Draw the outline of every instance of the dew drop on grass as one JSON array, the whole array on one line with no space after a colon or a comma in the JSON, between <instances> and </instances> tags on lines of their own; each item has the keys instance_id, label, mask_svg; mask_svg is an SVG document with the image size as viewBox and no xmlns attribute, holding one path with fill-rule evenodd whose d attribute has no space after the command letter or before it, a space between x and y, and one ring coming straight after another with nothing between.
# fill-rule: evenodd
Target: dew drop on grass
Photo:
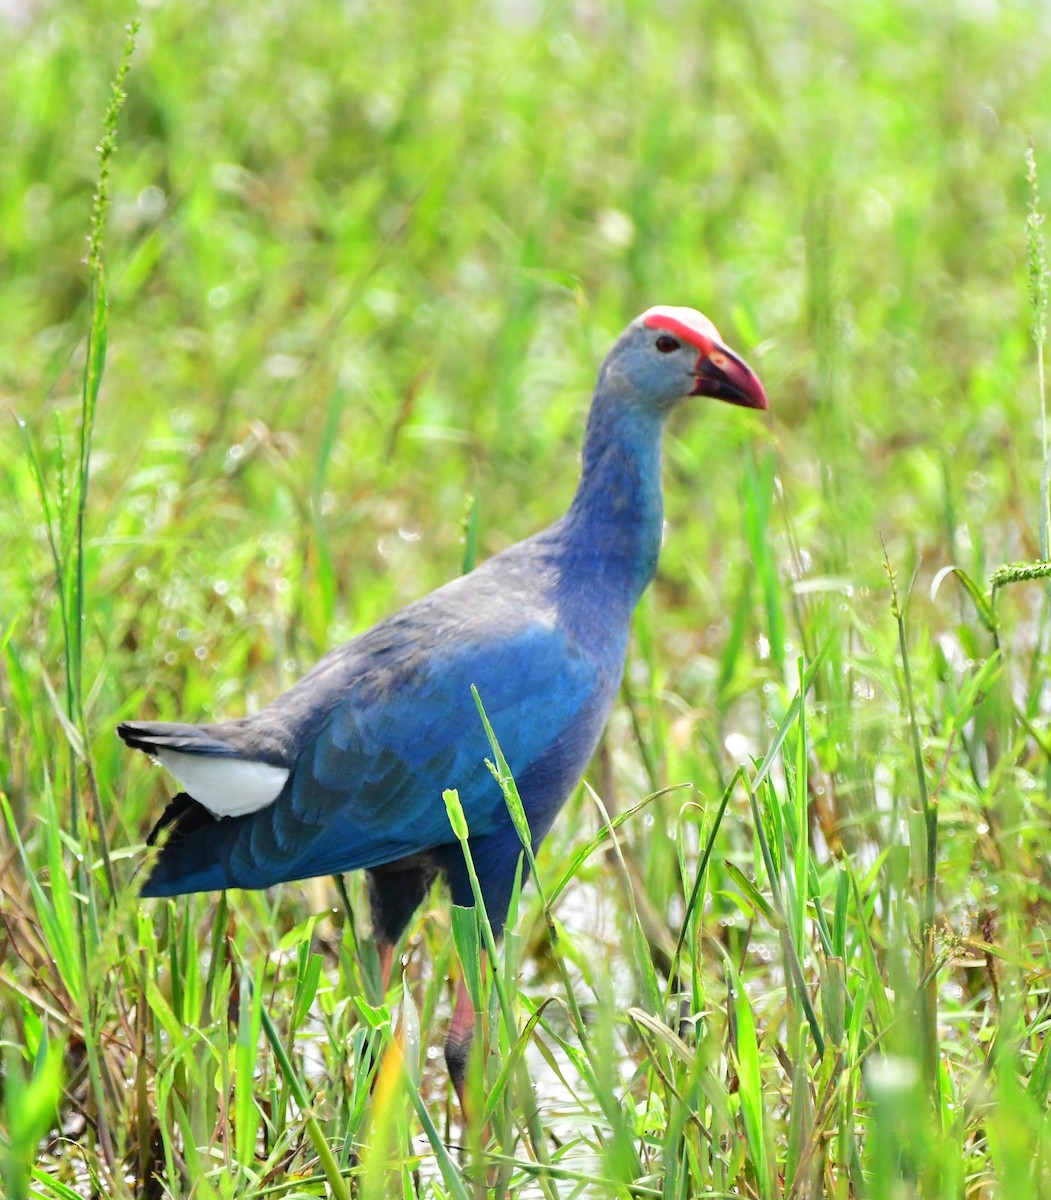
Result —
<instances>
[{"instance_id":1,"label":"dew drop on grass","mask_svg":"<svg viewBox=\"0 0 1051 1200\"><path fill-rule=\"evenodd\" d=\"M285 380L296 378L303 373L305 366L304 360L298 356L278 353L271 355L265 360L264 369L272 378Z\"/></svg>"},{"instance_id":2,"label":"dew drop on grass","mask_svg":"<svg viewBox=\"0 0 1051 1200\"><path fill-rule=\"evenodd\" d=\"M724 746L729 757L734 761L742 761L746 758L749 748L749 741L744 735L738 732L731 732L724 738Z\"/></svg>"},{"instance_id":3,"label":"dew drop on grass","mask_svg":"<svg viewBox=\"0 0 1051 1200\"><path fill-rule=\"evenodd\" d=\"M35 183L26 189L23 197L26 208L32 212L37 213L43 212L50 206L52 197L52 189L45 183Z\"/></svg>"},{"instance_id":4,"label":"dew drop on grass","mask_svg":"<svg viewBox=\"0 0 1051 1200\"><path fill-rule=\"evenodd\" d=\"M136 202L139 214L144 220L155 221L164 213L166 206L166 196L162 189L156 186L148 186L139 193Z\"/></svg>"},{"instance_id":5,"label":"dew drop on grass","mask_svg":"<svg viewBox=\"0 0 1051 1200\"><path fill-rule=\"evenodd\" d=\"M874 1055L870 1060L866 1074L866 1080L871 1091L875 1094L887 1097L909 1091L919 1083L919 1068L913 1060L895 1055Z\"/></svg>"},{"instance_id":6,"label":"dew drop on grass","mask_svg":"<svg viewBox=\"0 0 1051 1200\"><path fill-rule=\"evenodd\" d=\"M622 249L631 245L635 237L635 227L629 215L620 210L612 208L607 208L600 213L598 219L598 228L603 238L612 246Z\"/></svg>"}]
</instances>

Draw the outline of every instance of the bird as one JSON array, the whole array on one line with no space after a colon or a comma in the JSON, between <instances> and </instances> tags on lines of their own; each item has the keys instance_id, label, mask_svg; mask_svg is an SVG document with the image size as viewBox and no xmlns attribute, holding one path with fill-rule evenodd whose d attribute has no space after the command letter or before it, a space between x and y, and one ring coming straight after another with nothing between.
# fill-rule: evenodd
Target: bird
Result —
<instances>
[{"instance_id":1,"label":"bird","mask_svg":"<svg viewBox=\"0 0 1051 1200\"><path fill-rule=\"evenodd\" d=\"M694 308L656 305L631 321L600 366L585 429L579 482L569 510L551 525L497 554L332 650L288 690L252 715L207 724L127 721L116 730L128 747L145 752L181 784L146 841L158 849L140 895L158 898L235 887L252 889L363 868L385 993L396 944L436 879L443 876L454 905L476 904L462 846L454 835L443 793L457 789L469 830L469 846L488 917L498 937L505 922L523 846L487 760L492 751L471 689L475 687L518 788L535 850L585 772L613 707L624 670L632 613L656 571L663 530L661 454L665 419L687 397L708 397L750 409L768 410L767 396L755 372L725 344L712 321ZM443 1047L449 1076L464 1112L466 1075L476 1015L462 977Z\"/></svg>"}]
</instances>

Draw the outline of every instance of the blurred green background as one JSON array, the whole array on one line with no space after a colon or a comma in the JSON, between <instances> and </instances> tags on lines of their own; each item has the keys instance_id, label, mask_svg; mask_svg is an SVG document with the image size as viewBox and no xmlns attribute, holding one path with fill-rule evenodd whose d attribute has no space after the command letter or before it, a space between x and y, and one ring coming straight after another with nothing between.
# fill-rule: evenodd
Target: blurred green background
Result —
<instances>
[{"instance_id":1,"label":"blurred green background","mask_svg":"<svg viewBox=\"0 0 1051 1200\"><path fill-rule=\"evenodd\" d=\"M25 940L46 924L29 886L79 851L68 817L73 776L62 724L63 626L37 482L16 415L34 446L54 515L70 511L89 308L85 253L102 120L128 19L142 21L118 135L106 245L108 354L95 429L86 520L83 709L103 826L123 884L163 797L158 775L120 750L112 729L122 717L227 717L261 706L331 646L462 570L464 517L474 496L481 554L490 554L561 515L573 494L585 412L598 363L625 323L652 303L698 306L765 380L772 424L699 401L675 415L666 441L666 541L658 580L641 605L623 702L594 780L611 808L626 808L657 787L690 781L710 807L738 764L765 755L797 684L796 660L826 650L802 747L811 764L810 842L828 897L844 846L864 881L850 920L878 928L872 972L914 969L924 849L920 794L881 537L906 606L924 770L941 807L938 983L954 1014L942 1069L957 1088L983 1077L1003 998L951 939L998 944L1034 1007L1015 1032L1021 1076L1038 1084L1016 1127L1047 1117L1047 930L1046 593L1035 583L1001 593L995 640L955 579L930 587L939 569L955 563L981 586L1001 563L1040 557L1041 408L1027 284L1025 152L1031 138L1051 198L1051 11L1040 2L876 3L386 3L9 3L0 11L0 544L0 782L13 818L3 837L4 984L24 994L0 1005L5 1039L28 1063L45 1013L62 1041L99 1029L120 1043L118 963L154 941L127 895L118 903L100 880L84 956L99 992L72 997L92 1014L78 1035L53 1015L64 987ZM779 937L720 864L734 862L766 888L747 799L736 796L713 859L708 908L771 1031L784 1019L785 979L749 950ZM660 924L677 934L698 833L682 827L678 793L623 828L636 882ZM981 1113L936 1127L937 1195L957 1195L958 1174L1044 1194L1051 1146L1031 1131L1010 1172L990 1150ZM580 796L540 861L554 879L598 821ZM579 881L605 898L599 943L614 957L631 912L604 867ZM306 919L302 893L282 888L266 912L281 932ZM840 1129L843 1187L862 1188L851 1127L849 1093ZM722 1183L764 1193L763 1169L729 1164ZM771 1110L770 1142L792 1167L788 1116ZM997 641L1003 649L995 681L967 690ZM763 1086L778 1091L772 1032L763 1047ZM441 943L442 916L429 915L422 937ZM893 1155L895 1179L920 1181Z\"/></svg>"}]
</instances>

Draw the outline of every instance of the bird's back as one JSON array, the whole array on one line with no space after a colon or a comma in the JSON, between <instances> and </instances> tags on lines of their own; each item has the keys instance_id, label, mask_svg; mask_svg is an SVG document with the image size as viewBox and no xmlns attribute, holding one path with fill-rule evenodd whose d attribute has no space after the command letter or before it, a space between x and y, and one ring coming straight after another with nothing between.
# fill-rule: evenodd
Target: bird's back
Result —
<instances>
[{"instance_id":1,"label":"bird's back","mask_svg":"<svg viewBox=\"0 0 1051 1200\"><path fill-rule=\"evenodd\" d=\"M598 594L611 580L566 579L580 568L563 553L564 535L556 525L400 611L329 654L270 706L249 717L208 726L179 726L179 753L194 757L194 730L210 767L236 787L250 762L287 773L270 801L219 822L179 816L190 832L167 843L145 890L165 894L234 885L257 887L295 878L390 863L452 841L441 792L457 787L473 836L486 837L507 822L503 798L484 761L491 752L471 690L476 688L510 765L525 786L523 800L538 841L591 756L620 682L628 620L613 620ZM171 727L128 724L121 729L126 740L148 751Z\"/></svg>"}]
</instances>

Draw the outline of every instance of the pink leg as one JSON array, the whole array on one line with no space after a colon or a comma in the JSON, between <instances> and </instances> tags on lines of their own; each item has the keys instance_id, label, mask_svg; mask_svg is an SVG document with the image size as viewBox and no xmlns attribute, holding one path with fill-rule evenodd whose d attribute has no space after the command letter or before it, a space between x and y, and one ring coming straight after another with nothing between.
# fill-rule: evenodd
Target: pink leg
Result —
<instances>
[{"instance_id":1,"label":"pink leg","mask_svg":"<svg viewBox=\"0 0 1051 1200\"><path fill-rule=\"evenodd\" d=\"M394 959L394 947L392 943L380 942L377 946L381 970L381 985L382 997L385 997L388 990Z\"/></svg>"},{"instance_id":2,"label":"pink leg","mask_svg":"<svg viewBox=\"0 0 1051 1200\"><path fill-rule=\"evenodd\" d=\"M475 1025L475 1008L462 976L458 983L456 1002L445 1041L444 1051L447 1067L465 1119L469 1116L466 1096L466 1076Z\"/></svg>"}]
</instances>

